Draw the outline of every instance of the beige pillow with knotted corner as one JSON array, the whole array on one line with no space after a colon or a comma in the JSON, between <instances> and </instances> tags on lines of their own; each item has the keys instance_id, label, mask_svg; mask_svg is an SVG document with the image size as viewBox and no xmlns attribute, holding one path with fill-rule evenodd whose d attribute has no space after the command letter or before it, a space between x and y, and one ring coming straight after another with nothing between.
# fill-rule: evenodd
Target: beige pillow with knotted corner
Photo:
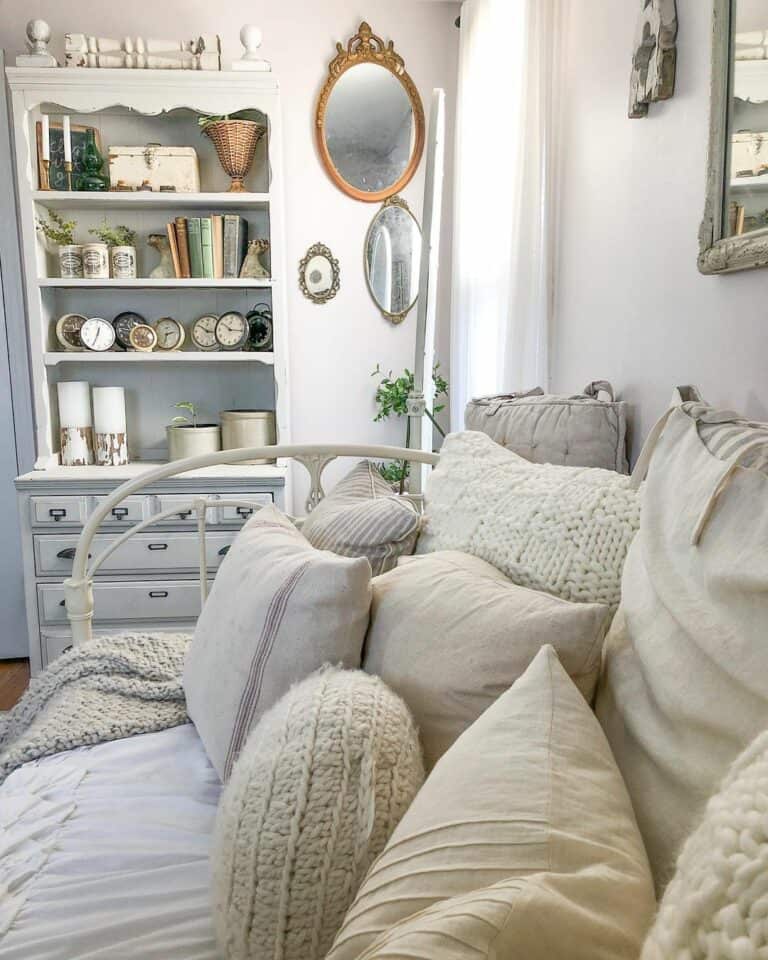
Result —
<instances>
[{"instance_id":1,"label":"beige pillow with knotted corner","mask_svg":"<svg viewBox=\"0 0 768 960\"><path fill-rule=\"evenodd\" d=\"M607 605L574 603L516 585L489 563L464 553L445 551L403 559L396 569L372 581L373 597L363 665L366 672L377 674L408 703L419 726L427 770L482 713L523 674L543 645L553 645L563 666L587 700L592 701L600 668L602 643L612 615Z\"/></svg>"},{"instance_id":2,"label":"beige pillow with knotted corner","mask_svg":"<svg viewBox=\"0 0 768 960\"><path fill-rule=\"evenodd\" d=\"M614 960L637 957L656 908L650 871L625 787L595 716L562 667L552 646L545 646L522 677L467 730L437 764L364 881L326 960L393 960L400 957L451 960L495 960L503 956L535 960Z\"/></svg>"}]
</instances>

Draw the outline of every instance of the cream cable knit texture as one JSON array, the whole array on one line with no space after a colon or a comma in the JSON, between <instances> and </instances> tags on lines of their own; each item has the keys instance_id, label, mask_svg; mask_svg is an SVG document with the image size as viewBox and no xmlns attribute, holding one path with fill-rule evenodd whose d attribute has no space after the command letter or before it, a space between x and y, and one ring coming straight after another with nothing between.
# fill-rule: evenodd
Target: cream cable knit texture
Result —
<instances>
[{"instance_id":1,"label":"cream cable knit texture","mask_svg":"<svg viewBox=\"0 0 768 960\"><path fill-rule=\"evenodd\" d=\"M677 865L677 870L664 895L656 922L644 946L641 960L765 960L768 956L768 735L767 731L758 736L734 764L719 791L709 800L703 821L685 843Z\"/></svg>"},{"instance_id":2,"label":"cream cable knit texture","mask_svg":"<svg viewBox=\"0 0 768 960\"><path fill-rule=\"evenodd\" d=\"M603 603L615 609L619 602L622 569L628 548L639 526L640 500L629 478L607 470L530 463L493 442L483 433L465 432L448 436L442 449L440 462L429 479L426 494L426 523L417 545L417 554L451 549L471 554L491 563L517 584L577 602Z\"/></svg>"},{"instance_id":3,"label":"cream cable knit texture","mask_svg":"<svg viewBox=\"0 0 768 960\"><path fill-rule=\"evenodd\" d=\"M219 945L228 960L319 960L325 956L372 860L383 850L388 838L420 788L424 774L416 730L405 704L377 678L361 672L326 668L295 686L262 718L245 744L220 801L212 851L214 917Z\"/></svg>"}]
</instances>

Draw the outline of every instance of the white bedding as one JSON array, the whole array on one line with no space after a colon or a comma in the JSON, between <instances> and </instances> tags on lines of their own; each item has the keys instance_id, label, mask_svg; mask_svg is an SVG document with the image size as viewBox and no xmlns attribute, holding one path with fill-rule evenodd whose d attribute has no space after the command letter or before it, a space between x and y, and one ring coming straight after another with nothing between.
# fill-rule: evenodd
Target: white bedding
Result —
<instances>
[{"instance_id":1,"label":"white bedding","mask_svg":"<svg viewBox=\"0 0 768 960\"><path fill-rule=\"evenodd\" d=\"M214 941L209 898L209 843L221 786L193 726L186 726L72 751L30 763L11 774L0 789L0 959L5 960L221 960Z\"/></svg>"}]
</instances>

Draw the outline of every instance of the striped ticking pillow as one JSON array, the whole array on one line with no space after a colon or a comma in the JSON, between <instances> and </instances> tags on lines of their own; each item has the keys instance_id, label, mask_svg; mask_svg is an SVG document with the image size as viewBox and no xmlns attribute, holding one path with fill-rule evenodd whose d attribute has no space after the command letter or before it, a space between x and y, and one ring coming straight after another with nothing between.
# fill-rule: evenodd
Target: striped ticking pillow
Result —
<instances>
[{"instance_id":1,"label":"striped ticking pillow","mask_svg":"<svg viewBox=\"0 0 768 960\"><path fill-rule=\"evenodd\" d=\"M370 562L373 575L377 576L394 568L399 557L411 555L414 551L420 528L420 516L411 502L394 494L388 483L383 479L375 465L368 461L362 461L323 499L306 520L302 529L304 535L315 548L330 551L344 557L367 557Z\"/></svg>"},{"instance_id":2,"label":"striped ticking pillow","mask_svg":"<svg viewBox=\"0 0 768 960\"><path fill-rule=\"evenodd\" d=\"M184 683L188 714L194 723L211 762L223 780L227 780L248 735L267 709L279 700L293 684L303 680L325 663L340 664L347 668L358 668L369 617L371 572L368 560L344 558L313 548L291 522L272 506L260 510L243 528L221 566L201 614L185 660Z\"/></svg>"}]
</instances>

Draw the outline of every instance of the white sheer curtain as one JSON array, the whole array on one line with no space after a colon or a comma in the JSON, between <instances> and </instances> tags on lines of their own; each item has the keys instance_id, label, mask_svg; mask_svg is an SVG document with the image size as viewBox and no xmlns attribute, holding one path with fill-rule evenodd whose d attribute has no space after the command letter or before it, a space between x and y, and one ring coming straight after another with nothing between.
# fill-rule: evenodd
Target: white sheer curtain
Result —
<instances>
[{"instance_id":1,"label":"white sheer curtain","mask_svg":"<svg viewBox=\"0 0 768 960\"><path fill-rule=\"evenodd\" d=\"M472 396L547 385L549 328L552 309L555 238L555 205L561 9L562 0L466 0L462 5L454 212L453 291L451 333L451 429L463 429L464 406Z\"/></svg>"}]
</instances>

